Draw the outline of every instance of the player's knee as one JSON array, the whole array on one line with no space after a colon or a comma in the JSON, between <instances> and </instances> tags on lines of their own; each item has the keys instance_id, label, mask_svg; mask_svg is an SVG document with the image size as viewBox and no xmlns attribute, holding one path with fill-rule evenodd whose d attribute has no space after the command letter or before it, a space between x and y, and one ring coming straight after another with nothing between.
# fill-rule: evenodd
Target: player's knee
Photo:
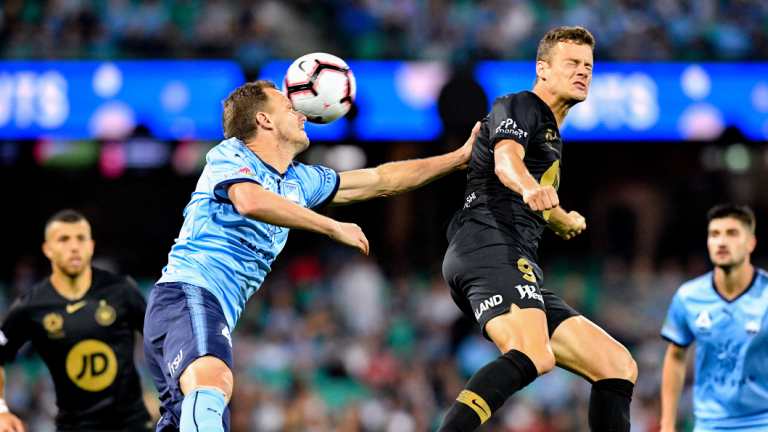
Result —
<instances>
[{"instance_id":1,"label":"player's knee","mask_svg":"<svg viewBox=\"0 0 768 432\"><path fill-rule=\"evenodd\" d=\"M615 354L608 357L605 366L594 380L614 378L624 379L635 383L638 375L638 368L636 363L630 352L622 345L621 349L616 351Z\"/></svg>"},{"instance_id":2,"label":"player's knee","mask_svg":"<svg viewBox=\"0 0 768 432\"><path fill-rule=\"evenodd\" d=\"M629 352L628 352L623 360L621 370L621 374L620 378L622 378L635 383L637 379L638 375L638 370L637 363Z\"/></svg>"},{"instance_id":3,"label":"player's knee","mask_svg":"<svg viewBox=\"0 0 768 432\"><path fill-rule=\"evenodd\" d=\"M180 377L179 381L182 391L185 395L199 388L214 388L218 389L224 393L228 401L233 393L233 376L232 372L226 364L221 360L215 357L209 356L204 356L193 361L184 371Z\"/></svg>"}]
</instances>

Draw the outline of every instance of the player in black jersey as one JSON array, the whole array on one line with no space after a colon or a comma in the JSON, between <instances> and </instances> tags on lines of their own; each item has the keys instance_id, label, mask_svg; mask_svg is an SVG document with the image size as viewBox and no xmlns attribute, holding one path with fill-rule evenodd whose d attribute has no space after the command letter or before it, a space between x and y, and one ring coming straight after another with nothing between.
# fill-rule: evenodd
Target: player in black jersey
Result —
<instances>
[{"instance_id":1,"label":"player in black jersey","mask_svg":"<svg viewBox=\"0 0 768 432\"><path fill-rule=\"evenodd\" d=\"M10 362L25 343L30 342L47 366L53 378L58 409L56 423L58 431L151 431L153 426L143 400L141 387L133 359L137 331L142 331L146 302L132 279L90 267L94 244L89 223L79 212L64 210L54 215L46 224L43 251L53 267L51 276L24 293L10 308L2 325L0 335L0 365ZM24 431L21 420L9 411L4 399L5 369L0 367L0 415L0 431Z\"/></svg>"},{"instance_id":2,"label":"player in black jersey","mask_svg":"<svg viewBox=\"0 0 768 432\"><path fill-rule=\"evenodd\" d=\"M594 37L583 27L559 27L548 32L539 43L536 62L536 81L533 90L510 94L496 99L489 115L484 119L470 159L464 207L453 217L448 235L450 243L443 261L443 273L455 301L464 313L476 319L486 337L493 341L503 354L473 375L446 415L440 432L472 431L485 421L514 393L557 365L581 375L592 383L589 413L590 428L594 431L629 431L629 407L637 372L636 364L626 348L551 292L542 289L542 273L538 265L537 246L546 227L568 240L586 229L585 219L576 212L566 212L559 204L558 191L562 146L559 128L570 108L586 98L592 77Z\"/></svg>"}]
</instances>

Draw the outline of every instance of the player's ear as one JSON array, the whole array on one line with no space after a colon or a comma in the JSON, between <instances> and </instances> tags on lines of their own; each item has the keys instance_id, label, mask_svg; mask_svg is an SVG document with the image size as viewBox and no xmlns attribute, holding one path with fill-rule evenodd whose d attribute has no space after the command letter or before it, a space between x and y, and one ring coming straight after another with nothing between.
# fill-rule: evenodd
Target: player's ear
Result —
<instances>
[{"instance_id":1,"label":"player's ear","mask_svg":"<svg viewBox=\"0 0 768 432\"><path fill-rule=\"evenodd\" d=\"M750 255L755 250L757 242L756 236L753 233L749 241L748 248Z\"/></svg>"},{"instance_id":2,"label":"player's ear","mask_svg":"<svg viewBox=\"0 0 768 432\"><path fill-rule=\"evenodd\" d=\"M44 241L41 246L41 249L44 255L49 259L53 258L52 257L52 252L48 243L46 242L48 241Z\"/></svg>"},{"instance_id":3,"label":"player's ear","mask_svg":"<svg viewBox=\"0 0 768 432\"><path fill-rule=\"evenodd\" d=\"M546 81L547 77L545 75L547 69L547 65L545 61L539 59L536 63L536 73L540 80L545 81Z\"/></svg>"},{"instance_id":4,"label":"player's ear","mask_svg":"<svg viewBox=\"0 0 768 432\"><path fill-rule=\"evenodd\" d=\"M269 114L263 111L258 111L256 114L256 121L257 125L265 129L272 130L274 126Z\"/></svg>"}]
</instances>

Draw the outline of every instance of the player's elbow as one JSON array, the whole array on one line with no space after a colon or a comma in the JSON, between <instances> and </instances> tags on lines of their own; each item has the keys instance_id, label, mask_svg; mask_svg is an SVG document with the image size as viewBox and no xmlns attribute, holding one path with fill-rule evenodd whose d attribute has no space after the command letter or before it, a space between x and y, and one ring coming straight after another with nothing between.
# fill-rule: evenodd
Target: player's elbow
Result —
<instances>
[{"instance_id":1,"label":"player's elbow","mask_svg":"<svg viewBox=\"0 0 768 432\"><path fill-rule=\"evenodd\" d=\"M251 216L260 214L262 210L262 206L259 200L253 200L245 199L242 197L234 198L233 196L232 202L235 209L240 215L245 216Z\"/></svg>"},{"instance_id":2,"label":"player's elbow","mask_svg":"<svg viewBox=\"0 0 768 432\"><path fill-rule=\"evenodd\" d=\"M494 172L498 179L502 181L503 184L507 184L510 176L508 175L506 170L500 164L495 164L494 171Z\"/></svg>"}]
</instances>

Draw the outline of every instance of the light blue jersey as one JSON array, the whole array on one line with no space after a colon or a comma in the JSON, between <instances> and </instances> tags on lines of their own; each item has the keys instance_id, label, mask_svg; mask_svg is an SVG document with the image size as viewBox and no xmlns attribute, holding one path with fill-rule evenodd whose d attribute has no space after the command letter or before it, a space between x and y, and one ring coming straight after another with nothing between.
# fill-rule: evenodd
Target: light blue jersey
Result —
<instances>
[{"instance_id":1,"label":"light blue jersey","mask_svg":"<svg viewBox=\"0 0 768 432\"><path fill-rule=\"evenodd\" d=\"M262 187L304 207L312 208L322 206L335 195L339 185L339 174L325 167L292 163L283 175L262 161L238 139L233 138L221 142L206 155L206 164L189 203L184 210L185 221L169 255L169 260L158 283L183 282L205 288L214 294L220 303L230 328L233 329L248 299L259 289L273 262L286 243L289 229L246 218L238 213L228 198L227 186L240 182L255 182Z\"/></svg>"},{"instance_id":2,"label":"light blue jersey","mask_svg":"<svg viewBox=\"0 0 768 432\"><path fill-rule=\"evenodd\" d=\"M712 271L682 285L673 298L661 333L662 337L679 346L687 346L696 341L695 356L694 408L696 420L696 431L725 430L755 430L768 431L768 274L763 270L756 270L752 283L744 293L732 301L725 300L715 289Z\"/></svg>"}]
</instances>

